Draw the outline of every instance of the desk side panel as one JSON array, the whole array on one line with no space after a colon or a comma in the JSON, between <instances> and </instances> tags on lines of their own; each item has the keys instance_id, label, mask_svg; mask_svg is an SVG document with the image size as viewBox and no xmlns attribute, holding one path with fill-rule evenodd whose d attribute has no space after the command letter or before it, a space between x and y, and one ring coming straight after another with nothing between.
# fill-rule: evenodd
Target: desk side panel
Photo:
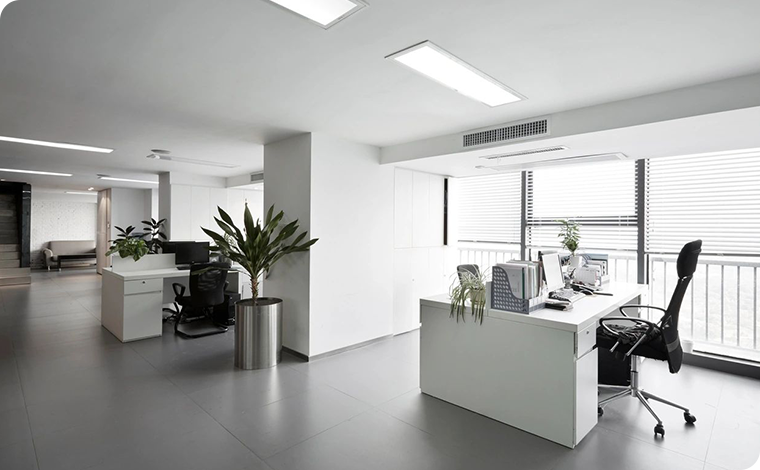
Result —
<instances>
[{"instance_id":1,"label":"desk side panel","mask_svg":"<svg viewBox=\"0 0 760 470\"><path fill-rule=\"evenodd\" d=\"M572 332L486 317L482 325L476 324L470 319L464 324L449 318L449 310L422 305L421 310L422 323L420 349L421 353L420 376L421 389L424 393L569 447L574 446L575 392L575 338Z\"/></svg>"},{"instance_id":2,"label":"desk side panel","mask_svg":"<svg viewBox=\"0 0 760 470\"><path fill-rule=\"evenodd\" d=\"M124 341L123 329L124 311L124 282L122 278L105 269L102 275L101 324L121 341Z\"/></svg>"}]
</instances>

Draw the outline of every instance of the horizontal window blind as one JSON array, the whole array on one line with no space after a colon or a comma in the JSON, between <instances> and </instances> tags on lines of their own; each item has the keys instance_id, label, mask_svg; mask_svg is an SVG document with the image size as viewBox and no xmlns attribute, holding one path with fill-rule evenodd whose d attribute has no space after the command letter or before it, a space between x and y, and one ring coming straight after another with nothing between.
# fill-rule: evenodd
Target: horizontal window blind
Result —
<instances>
[{"instance_id":1,"label":"horizontal window blind","mask_svg":"<svg viewBox=\"0 0 760 470\"><path fill-rule=\"evenodd\" d=\"M616 162L603 162L543 168L528 172L527 202L527 232L528 245L532 247L560 247L558 219L571 219L580 224L580 249L613 250L637 250L636 164L632 161Z\"/></svg>"},{"instance_id":2,"label":"horizontal window blind","mask_svg":"<svg viewBox=\"0 0 760 470\"><path fill-rule=\"evenodd\" d=\"M686 242L696 239L703 239L703 254L760 254L760 154L744 154L742 155L668 157L654 158L646 161L647 183L646 246L649 253L677 253Z\"/></svg>"},{"instance_id":3,"label":"horizontal window blind","mask_svg":"<svg viewBox=\"0 0 760 470\"><path fill-rule=\"evenodd\" d=\"M502 243L520 243L521 215L521 172L511 172L501 174L457 179L458 185L459 241Z\"/></svg>"}]
</instances>

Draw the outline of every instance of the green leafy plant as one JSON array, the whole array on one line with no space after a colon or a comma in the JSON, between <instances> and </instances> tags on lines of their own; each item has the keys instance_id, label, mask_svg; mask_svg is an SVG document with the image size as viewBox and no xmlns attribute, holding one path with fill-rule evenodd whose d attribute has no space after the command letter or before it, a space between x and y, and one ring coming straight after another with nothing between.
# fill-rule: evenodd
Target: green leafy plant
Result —
<instances>
[{"instance_id":1,"label":"green leafy plant","mask_svg":"<svg viewBox=\"0 0 760 470\"><path fill-rule=\"evenodd\" d=\"M456 276L449 290L449 294L451 301L450 317L456 317L457 323L460 318L465 321L468 300L471 307L471 314L474 318L476 322L482 323L486 304L486 291L487 273L474 274L468 271L463 271Z\"/></svg>"},{"instance_id":2,"label":"green leafy plant","mask_svg":"<svg viewBox=\"0 0 760 470\"><path fill-rule=\"evenodd\" d=\"M112 245L106 255L109 256L117 252L121 258L128 258L130 257L137 261L150 252L147 244L142 238L130 237L125 237L113 241Z\"/></svg>"},{"instance_id":3,"label":"green leafy plant","mask_svg":"<svg viewBox=\"0 0 760 470\"><path fill-rule=\"evenodd\" d=\"M143 237L146 241L150 254L158 254L163 246L163 241L167 239L166 235L162 230L166 219L162 219L158 221L152 218L149 220L143 220L142 223L144 224L143 233Z\"/></svg>"},{"instance_id":4,"label":"green leafy plant","mask_svg":"<svg viewBox=\"0 0 760 470\"><path fill-rule=\"evenodd\" d=\"M581 237L580 236L580 227L576 222L569 220L558 220L557 222L561 224L560 233L558 234L558 238L562 238L561 245L570 252L572 256L575 256L578 249Z\"/></svg>"},{"instance_id":5,"label":"green leafy plant","mask_svg":"<svg viewBox=\"0 0 760 470\"><path fill-rule=\"evenodd\" d=\"M259 286L259 277L268 272L283 257L289 254L308 251L319 239L313 239L303 242L307 235L305 231L293 238L299 228L298 220L291 222L277 230L284 216L282 211L274 215L274 204L269 208L264 223L259 220L254 220L246 203L244 215L244 230L242 231L235 225L231 217L222 209L218 208L220 218L215 218L217 225L223 230L222 234L203 228L202 229L216 244L209 249L241 265L251 279L251 288L254 301L258 298Z\"/></svg>"},{"instance_id":6,"label":"green leafy plant","mask_svg":"<svg viewBox=\"0 0 760 470\"><path fill-rule=\"evenodd\" d=\"M125 229L118 226L113 227L118 231L117 238L121 239L136 238L143 238L143 233L134 233L135 227L130 225Z\"/></svg>"}]
</instances>

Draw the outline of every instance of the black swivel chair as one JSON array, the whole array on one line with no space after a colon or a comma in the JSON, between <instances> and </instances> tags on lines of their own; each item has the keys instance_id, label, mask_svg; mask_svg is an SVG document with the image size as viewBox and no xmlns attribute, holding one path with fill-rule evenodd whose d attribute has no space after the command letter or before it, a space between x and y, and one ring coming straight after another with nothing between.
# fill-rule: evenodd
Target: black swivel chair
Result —
<instances>
[{"instance_id":1,"label":"black swivel chair","mask_svg":"<svg viewBox=\"0 0 760 470\"><path fill-rule=\"evenodd\" d=\"M476 277L480 277L480 270L478 265L474 264L466 264L457 266L457 272L460 283L463 279L463 273L469 273Z\"/></svg>"},{"instance_id":2,"label":"black swivel chair","mask_svg":"<svg viewBox=\"0 0 760 470\"><path fill-rule=\"evenodd\" d=\"M215 322L214 309L225 305L228 300L225 296L225 292L227 285L227 273L230 267L229 263L199 263L191 265L189 285L190 295L185 297L185 286L177 283L172 284L175 295L175 305L178 309L175 321L175 333L186 338L197 338L226 332L228 328Z\"/></svg>"},{"instance_id":3,"label":"black swivel chair","mask_svg":"<svg viewBox=\"0 0 760 470\"><path fill-rule=\"evenodd\" d=\"M631 356L644 357L668 362L670 372L674 374L679 372L682 364L683 354L678 331L679 316L681 305L689 284L696 269L702 244L701 239L687 244L682 248L677 260L678 281L667 309L652 306L636 305L625 305L618 310L624 317L608 317L601 320L597 335L597 347L605 348L626 359ZM662 422L649 405L649 400L657 401L684 411L684 419L689 424L695 423L696 419L687 408L661 398L639 388L637 367L635 359L632 363L630 386L615 386L601 385L600 388L615 390L615 394L599 402L599 415L603 415L603 407L610 402L626 396L633 396L639 400L658 422L653 432L664 437L665 433ZM659 322L655 323L637 318L629 317L624 310L642 308L658 310L665 312Z\"/></svg>"}]
</instances>

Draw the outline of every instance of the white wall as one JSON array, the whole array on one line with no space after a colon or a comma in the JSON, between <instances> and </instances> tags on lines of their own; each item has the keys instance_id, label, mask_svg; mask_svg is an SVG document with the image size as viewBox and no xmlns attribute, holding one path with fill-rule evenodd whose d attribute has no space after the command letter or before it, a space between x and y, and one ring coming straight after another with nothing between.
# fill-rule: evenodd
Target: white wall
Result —
<instances>
[{"instance_id":1,"label":"white wall","mask_svg":"<svg viewBox=\"0 0 760 470\"><path fill-rule=\"evenodd\" d=\"M151 217L152 197L152 190L115 188L111 188L111 229L110 240L116 239L118 232L116 226L126 229L130 225L136 227L136 232L142 231L143 227L142 221Z\"/></svg>"},{"instance_id":2,"label":"white wall","mask_svg":"<svg viewBox=\"0 0 760 470\"><path fill-rule=\"evenodd\" d=\"M379 166L379 149L317 133L312 135L311 208L311 236L321 239L311 250L311 284L310 355L317 355L392 334L393 286L393 167Z\"/></svg>"},{"instance_id":3,"label":"white wall","mask_svg":"<svg viewBox=\"0 0 760 470\"><path fill-rule=\"evenodd\" d=\"M33 190L31 210L31 268L44 268L44 258L42 251L50 241L65 240L96 240L97 206L97 197L70 195L59 193L49 193Z\"/></svg>"},{"instance_id":4,"label":"white wall","mask_svg":"<svg viewBox=\"0 0 760 470\"><path fill-rule=\"evenodd\" d=\"M448 260L450 249L443 245L444 215L444 177L425 173L397 168L395 172L394 185L394 203L393 334L400 334L419 327L419 298L446 292L449 285L450 264Z\"/></svg>"},{"instance_id":5,"label":"white wall","mask_svg":"<svg viewBox=\"0 0 760 470\"><path fill-rule=\"evenodd\" d=\"M264 169L265 173L264 196L264 206L268 208L273 204L285 213L285 223L299 218L301 230L310 230L311 214L311 156L312 138L311 134L305 134L267 145L264 150ZM284 301L283 341L284 346L305 355L310 355L310 259L312 252L294 254L283 258L274 268L265 282L264 295L280 298Z\"/></svg>"}]
</instances>

